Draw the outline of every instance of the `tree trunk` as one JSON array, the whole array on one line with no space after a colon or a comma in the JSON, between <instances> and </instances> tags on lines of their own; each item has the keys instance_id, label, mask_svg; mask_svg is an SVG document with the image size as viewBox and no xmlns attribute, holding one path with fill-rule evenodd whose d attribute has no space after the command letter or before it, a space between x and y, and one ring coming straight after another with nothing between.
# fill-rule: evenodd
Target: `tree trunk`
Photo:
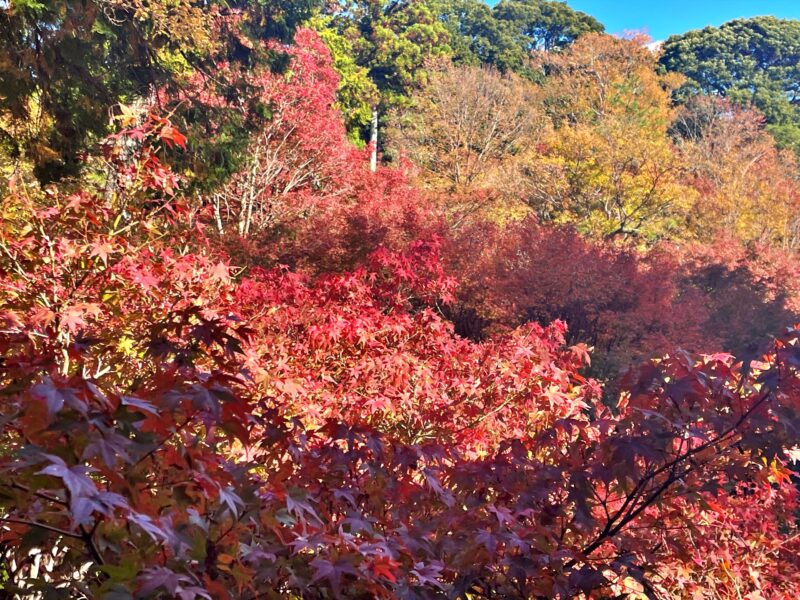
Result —
<instances>
[{"instance_id":1,"label":"tree trunk","mask_svg":"<svg viewBox=\"0 0 800 600\"><path fill-rule=\"evenodd\" d=\"M214 216L216 224L219 234L224 234L224 228L221 216L221 193L216 193L212 196L214 208Z\"/></svg>"},{"instance_id":2,"label":"tree trunk","mask_svg":"<svg viewBox=\"0 0 800 600\"><path fill-rule=\"evenodd\" d=\"M374 106L372 113L371 130L370 143L371 147L370 170L375 173L377 166L378 138L378 107Z\"/></svg>"}]
</instances>

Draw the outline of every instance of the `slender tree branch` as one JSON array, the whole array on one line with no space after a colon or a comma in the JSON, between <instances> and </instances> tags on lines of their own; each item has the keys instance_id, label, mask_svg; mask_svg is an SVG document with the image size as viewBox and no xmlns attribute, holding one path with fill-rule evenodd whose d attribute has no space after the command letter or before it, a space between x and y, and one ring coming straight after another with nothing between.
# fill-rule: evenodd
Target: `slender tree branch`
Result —
<instances>
[{"instance_id":1,"label":"slender tree branch","mask_svg":"<svg viewBox=\"0 0 800 600\"><path fill-rule=\"evenodd\" d=\"M50 531L66 537L82 540L83 536L82 535L42 523L30 520L11 517L0 517L0 521L9 523L25 525Z\"/></svg>"}]
</instances>

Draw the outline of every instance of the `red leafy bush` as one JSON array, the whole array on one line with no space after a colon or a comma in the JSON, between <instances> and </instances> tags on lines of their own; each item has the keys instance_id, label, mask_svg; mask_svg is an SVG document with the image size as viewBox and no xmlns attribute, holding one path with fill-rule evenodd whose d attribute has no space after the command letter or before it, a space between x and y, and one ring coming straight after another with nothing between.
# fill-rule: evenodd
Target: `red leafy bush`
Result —
<instances>
[{"instance_id":1,"label":"red leafy bush","mask_svg":"<svg viewBox=\"0 0 800 600\"><path fill-rule=\"evenodd\" d=\"M503 230L485 225L470 229L456 239L450 253L454 271L463 274L459 297L464 307L452 310L459 332L472 337L481 336L481 327L514 326L527 322L549 323L555 320L563 320L569 328L568 344L586 343L595 349L592 373L603 378L612 377L640 361L681 346L694 350L712 349L715 337L702 329L707 316L701 301L701 294L690 288L681 290L676 261L666 252L643 253L583 238L573 229L542 226L531 219ZM471 322L469 308L475 310L479 318Z\"/></svg>"},{"instance_id":2,"label":"red leafy bush","mask_svg":"<svg viewBox=\"0 0 800 600\"><path fill-rule=\"evenodd\" d=\"M474 226L451 239L445 248L449 270L460 275L456 301L443 309L459 334L476 340L499 330L529 322L545 324L562 319L568 326L567 344L585 343L593 348L592 374L602 379L612 379L640 361L680 347L697 353L720 349L746 360L756 358L768 348L775 336L800 320L800 290L797 283L800 265L794 252L759 243L745 244L721 235L709 243L674 244L662 243L646 252L586 239L569 228L556 228L527 221L503 229L485 224Z\"/></svg>"},{"instance_id":3,"label":"red leafy bush","mask_svg":"<svg viewBox=\"0 0 800 600\"><path fill-rule=\"evenodd\" d=\"M283 406L307 425L319 425L329 418L372 426L408 443L444 442L469 454L493 452L501 441L512 437L526 439L559 418L579 418L597 392L596 385L577 374L587 358L585 348L564 349L564 328L560 323L545 328L532 324L479 345L453 335L451 326L423 303L425 298L444 298L452 282L442 279L435 246L417 243L406 257L380 252L373 257L371 266L347 275L323 276L312 283L286 270L258 273L241 283L236 295L236 303L255 332L251 371L267 396L279 396Z\"/></svg>"},{"instance_id":4,"label":"red leafy bush","mask_svg":"<svg viewBox=\"0 0 800 600\"><path fill-rule=\"evenodd\" d=\"M795 253L766 244L756 243L745 245L730 237L720 236L708 244L690 244L682 248L671 250L680 260L679 283L686 290L700 292L708 319L703 328L709 332L714 332L720 341L718 345L742 358L756 356L768 347L773 337L800 319L800 264Z\"/></svg>"}]
</instances>

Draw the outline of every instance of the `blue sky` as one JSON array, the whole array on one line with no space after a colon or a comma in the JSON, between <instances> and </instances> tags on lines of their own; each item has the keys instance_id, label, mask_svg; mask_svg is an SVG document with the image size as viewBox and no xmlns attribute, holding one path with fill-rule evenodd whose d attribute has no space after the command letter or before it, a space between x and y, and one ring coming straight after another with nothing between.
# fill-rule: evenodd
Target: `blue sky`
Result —
<instances>
[{"instance_id":1,"label":"blue sky","mask_svg":"<svg viewBox=\"0 0 800 600\"><path fill-rule=\"evenodd\" d=\"M609 33L620 33L626 30L645 30L656 40L662 40L670 35L710 25L718 25L735 18L769 14L785 18L800 18L800 0L569 0L568 4L574 8L590 14L602 22ZM489 0L489 5L497 2Z\"/></svg>"}]
</instances>

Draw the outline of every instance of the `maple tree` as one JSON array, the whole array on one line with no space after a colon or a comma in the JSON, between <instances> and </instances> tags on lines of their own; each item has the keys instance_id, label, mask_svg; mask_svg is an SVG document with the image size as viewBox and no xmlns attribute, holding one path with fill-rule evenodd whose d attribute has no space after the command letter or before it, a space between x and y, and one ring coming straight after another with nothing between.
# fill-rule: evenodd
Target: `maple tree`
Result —
<instances>
[{"instance_id":1,"label":"maple tree","mask_svg":"<svg viewBox=\"0 0 800 600\"><path fill-rule=\"evenodd\" d=\"M208 200L213 206L215 224L220 234L233 227L242 238L261 235L309 210L311 203L324 203L327 195L346 193L343 175L353 164L363 159L363 155L346 142L342 120L334 106L339 80L330 65L331 58L326 47L313 31L301 28L296 34L296 42L289 54L290 65L288 73L275 73L266 65L259 69L242 70L240 66L223 63L218 64L217 77L228 80L243 80L248 92L248 102L261 104L269 109L270 117L253 130L242 163L227 182L210 193ZM204 77L197 77L194 83L197 88L184 93L188 96L202 95L206 104L234 111L241 98L228 98Z\"/></svg>"},{"instance_id":2,"label":"maple tree","mask_svg":"<svg viewBox=\"0 0 800 600\"><path fill-rule=\"evenodd\" d=\"M177 95L166 89L160 99L165 106L197 106L200 113L218 115L221 120L202 123L212 138L227 138L227 127L246 128L246 145L221 182L208 164L203 150L193 158L176 157L176 162L191 164L189 184L193 186L195 198L191 203L198 211L198 218L214 230L216 240L242 264L274 265L280 262L313 270L340 269L352 266L381 244L401 248L425 230L434 231L438 218L421 205L418 194L397 170L383 167L372 173L369 168L369 153L351 144L343 117L336 105L340 84L333 58L321 34L303 26L296 31L291 48L268 39L252 49L255 54L268 54L277 47L288 60L285 69L277 71L268 62L245 68L241 64L219 59L214 79L198 72ZM194 150L192 139L201 133L196 130L187 139L187 148ZM219 27L228 29L232 25L223 20ZM178 107L176 118L186 118Z\"/></svg>"},{"instance_id":3,"label":"maple tree","mask_svg":"<svg viewBox=\"0 0 800 600\"><path fill-rule=\"evenodd\" d=\"M677 281L680 288L695 294L709 316L703 328L708 334L714 334L722 347L743 359L756 356L765 349L773 336L795 323L800 312L796 282L798 263L794 252L775 247L767 242L744 244L729 235L722 235L709 244L695 242L678 249L669 249L679 264Z\"/></svg>"},{"instance_id":4,"label":"maple tree","mask_svg":"<svg viewBox=\"0 0 800 600\"><path fill-rule=\"evenodd\" d=\"M452 263L452 270L461 274L456 303L447 308L460 334L479 340L494 332L530 322L545 324L561 319L568 326L567 341L572 344L585 343L593 348L593 359L589 372L598 379L612 382L629 368L648 358L680 347L694 351L706 351L723 347L720 337L732 329L720 317L713 328L708 322L714 312L702 286L688 284L688 277L701 271L692 269L703 259L682 271L680 256L671 248L657 248L644 252L633 247L614 246L584 238L572 228L545 226L530 217L523 221L503 227L484 224L473 225L460 234L451 246L448 258Z\"/></svg>"},{"instance_id":5,"label":"maple tree","mask_svg":"<svg viewBox=\"0 0 800 600\"><path fill-rule=\"evenodd\" d=\"M519 222L499 225L480 221L463 226L445 245L445 260L449 272L458 274L455 301L442 307L445 315L454 323L457 333L471 339L485 339L495 333L528 322L547 324L559 318L568 325L567 342L588 344L594 349L590 374L607 383L607 393L616 394L614 383L623 372L643 360L679 347L699 353L722 349L744 360L760 355L780 332L793 325L800 315L796 281L799 265L794 250L774 246L771 242L745 243L729 234L720 234L708 242L662 242L649 248L587 239L570 226L553 227L529 217Z\"/></svg>"}]
</instances>

